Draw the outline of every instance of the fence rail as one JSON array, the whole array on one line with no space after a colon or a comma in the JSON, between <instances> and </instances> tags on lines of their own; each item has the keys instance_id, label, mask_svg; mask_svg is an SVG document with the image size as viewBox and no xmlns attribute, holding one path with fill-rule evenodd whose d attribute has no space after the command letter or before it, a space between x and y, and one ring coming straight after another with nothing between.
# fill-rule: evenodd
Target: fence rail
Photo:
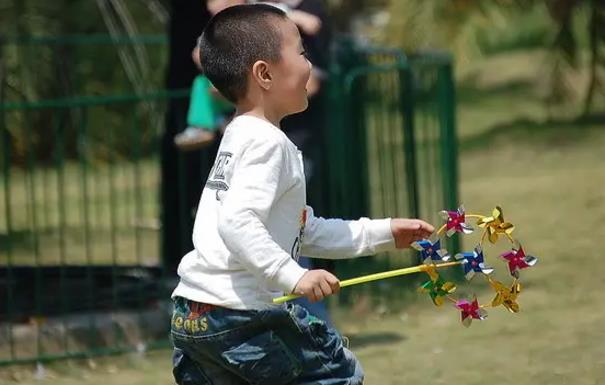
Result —
<instances>
[{"instance_id":1,"label":"fence rail","mask_svg":"<svg viewBox=\"0 0 605 385\"><path fill-rule=\"evenodd\" d=\"M188 98L189 90L159 91L135 95L89 96L33 101L1 99L0 109L0 365L114 353L166 345L167 291L175 277L168 276L160 246L162 230L160 199L160 154L161 134L156 119L171 101ZM405 56L400 50L381 49L353 50L332 70L328 100L329 120L325 133L326 155L323 215L348 217L419 216L436 222L439 209L456 207L458 203L455 126L455 100L451 58L441 55ZM340 261L336 268L342 278L415 262L411 253L404 262L400 254L381 256L372 260ZM188 190L185 185L202 182L179 177L179 192ZM135 325L147 325L136 338L127 333ZM176 209L185 212L180 218L192 217L191 208L183 203ZM376 289L378 285L367 285L356 289L366 293ZM191 158L182 157L175 163L182 169ZM343 291L341 299L346 303L348 294ZM161 44L153 39L140 43ZM454 238L449 248L458 248ZM51 44L42 39L34 44ZM83 44L79 37L72 44Z\"/></svg>"},{"instance_id":2,"label":"fence rail","mask_svg":"<svg viewBox=\"0 0 605 385\"><path fill-rule=\"evenodd\" d=\"M188 89L140 95L74 98L47 101L8 103L0 105L0 147L2 155L0 178L0 305L0 364L45 360L72 356L103 354L137 347L122 336L128 323L149 323L149 314L161 314L159 300L167 295L163 283L164 271L160 253L159 132L152 127L147 104L152 103L156 111L162 111L167 100L188 97ZM127 310L138 314L129 318L124 315Z\"/></svg>"}]
</instances>

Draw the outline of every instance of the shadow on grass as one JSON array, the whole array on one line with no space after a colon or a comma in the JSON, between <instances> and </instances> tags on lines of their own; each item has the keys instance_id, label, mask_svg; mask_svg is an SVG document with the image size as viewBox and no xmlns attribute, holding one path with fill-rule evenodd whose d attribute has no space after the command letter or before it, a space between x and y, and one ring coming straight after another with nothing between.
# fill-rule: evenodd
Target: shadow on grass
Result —
<instances>
[{"instance_id":1,"label":"shadow on grass","mask_svg":"<svg viewBox=\"0 0 605 385\"><path fill-rule=\"evenodd\" d=\"M346 335L349 339L351 348L355 349L372 345L386 345L404 341L408 338L398 333L392 332L376 332L374 333L363 333L352 335Z\"/></svg>"},{"instance_id":2,"label":"shadow on grass","mask_svg":"<svg viewBox=\"0 0 605 385\"><path fill-rule=\"evenodd\" d=\"M9 246L14 247L17 245L31 245L31 241L33 233L29 230L23 230L17 231L13 230L10 234L4 233L0 233L0 249L7 250Z\"/></svg>"},{"instance_id":3,"label":"shadow on grass","mask_svg":"<svg viewBox=\"0 0 605 385\"><path fill-rule=\"evenodd\" d=\"M459 144L460 149L464 151L479 149L498 142L528 142L546 147L557 146L563 146L587 138L594 129L605 129L605 113L600 113L573 119L567 119L538 121L526 118L521 118L506 122L494 125L486 131L471 137L460 139Z\"/></svg>"},{"instance_id":4,"label":"shadow on grass","mask_svg":"<svg viewBox=\"0 0 605 385\"><path fill-rule=\"evenodd\" d=\"M476 84L478 82L477 78L473 76L465 79L456 85L456 94L457 102L463 104L469 104L476 105L487 100L491 100L495 97L537 97L534 94L535 85L529 80L522 80L512 81L488 87L477 87Z\"/></svg>"}]
</instances>

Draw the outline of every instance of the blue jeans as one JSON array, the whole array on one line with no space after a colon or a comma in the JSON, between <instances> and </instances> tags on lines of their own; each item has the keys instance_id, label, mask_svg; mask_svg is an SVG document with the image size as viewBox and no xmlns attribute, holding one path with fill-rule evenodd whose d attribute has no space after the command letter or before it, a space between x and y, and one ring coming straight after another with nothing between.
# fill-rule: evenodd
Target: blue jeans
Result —
<instances>
[{"instance_id":1,"label":"blue jeans","mask_svg":"<svg viewBox=\"0 0 605 385\"><path fill-rule=\"evenodd\" d=\"M326 326L325 322L311 315L299 305L287 304L264 310L236 310L200 304L177 297L171 324L171 333L174 346L173 373L178 385L242 385L246 384L279 385L357 385L363 384L363 371L353 353L343 346L341 336L333 329Z\"/></svg>"}]
</instances>

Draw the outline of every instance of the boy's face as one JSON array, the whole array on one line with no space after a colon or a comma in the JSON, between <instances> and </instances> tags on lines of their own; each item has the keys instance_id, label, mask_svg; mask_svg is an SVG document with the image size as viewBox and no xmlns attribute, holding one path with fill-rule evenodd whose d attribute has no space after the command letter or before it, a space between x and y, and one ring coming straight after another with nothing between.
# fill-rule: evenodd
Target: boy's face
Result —
<instances>
[{"instance_id":1,"label":"boy's face","mask_svg":"<svg viewBox=\"0 0 605 385\"><path fill-rule=\"evenodd\" d=\"M294 23L288 19L284 19L279 21L278 27L281 33L281 57L279 61L271 64L271 71L273 78L271 91L269 96L272 104L276 106L285 116L297 113L303 111L307 108L308 104L306 85L310 75L312 65L306 58L301 38L298 29Z\"/></svg>"}]
</instances>

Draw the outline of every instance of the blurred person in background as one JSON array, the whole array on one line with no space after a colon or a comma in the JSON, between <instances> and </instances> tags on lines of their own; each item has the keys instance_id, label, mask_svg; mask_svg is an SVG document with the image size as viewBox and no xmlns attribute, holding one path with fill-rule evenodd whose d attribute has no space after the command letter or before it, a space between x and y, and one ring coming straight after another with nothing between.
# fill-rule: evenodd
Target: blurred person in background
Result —
<instances>
[{"instance_id":1,"label":"blurred person in background","mask_svg":"<svg viewBox=\"0 0 605 385\"><path fill-rule=\"evenodd\" d=\"M210 145L217 138L217 131L225 126L233 113L233 106L220 95L205 76L201 73L194 80L191 93L189 109L187 115L187 128L175 136L174 141L176 146L183 151L196 150ZM321 2L304 0L300 1L262 2L274 5L286 12L289 18L296 24L303 35L303 41L307 42L315 57L319 57L321 46L316 42L326 23L320 19L326 15ZM206 7L209 13L213 16L224 9L236 5L246 4L247 0L206 0ZM310 97L316 96L320 89L323 70L317 69L311 77L307 86ZM300 121L289 125L294 137L301 137L299 142L303 143L311 129L302 129L305 122ZM192 52L192 59L198 69L203 72L200 63L200 53L196 45Z\"/></svg>"},{"instance_id":2,"label":"blurred person in background","mask_svg":"<svg viewBox=\"0 0 605 385\"><path fill-rule=\"evenodd\" d=\"M234 107L221 96L202 72L194 80L192 88L189 107L187 115L187 128L183 131L175 136L174 141L176 146L183 151L187 151L196 150L208 146L216 139L218 130L225 126L234 111ZM213 16L222 10L229 7L246 3L246 0L206 0L206 7L211 16ZM200 52L197 46L192 50L192 59L198 69L202 71L200 60Z\"/></svg>"}]
</instances>

